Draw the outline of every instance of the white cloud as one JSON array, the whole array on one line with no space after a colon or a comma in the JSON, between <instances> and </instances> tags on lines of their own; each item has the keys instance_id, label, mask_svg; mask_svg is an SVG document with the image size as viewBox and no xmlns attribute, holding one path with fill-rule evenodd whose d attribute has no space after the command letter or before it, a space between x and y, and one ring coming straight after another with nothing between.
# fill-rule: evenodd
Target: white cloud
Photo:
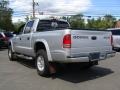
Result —
<instances>
[{"instance_id":1,"label":"white cloud","mask_svg":"<svg viewBox=\"0 0 120 90\"><path fill-rule=\"evenodd\" d=\"M38 11L42 11L46 14L50 14L61 15L65 15L76 14L84 12L88 10L91 5L91 0L68 0L70 1L66 0L36 0L34 1L39 3L39 8L37 5L37 11L40 10ZM10 7L13 8L14 12L14 16L19 16L20 18L24 16L22 15L26 15L29 14L29 16L32 12L32 0L10 0ZM14 18L13 16L13 20L14 22Z\"/></svg>"},{"instance_id":2,"label":"white cloud","mask_svg":"<svg viewBox=\"0 0 120 90\"><path fill-rule=\"evenodd\" d=\"M22 0L10 0L10 7L14 9L16 11L28 11L32 9L31 4L30 6L30 1Z\"/></svg>"},{"instance_id":3,"label":"white cloud","mask_svg":"<svg viewBox=\"0 0 120 90\"><path fill-rule=\"evenodd\" d=\"M22 16L18 17L14 16L12 19L13 22L24 21L25 19L24 18L26 17Z\"/></svg>"}]
</instances>

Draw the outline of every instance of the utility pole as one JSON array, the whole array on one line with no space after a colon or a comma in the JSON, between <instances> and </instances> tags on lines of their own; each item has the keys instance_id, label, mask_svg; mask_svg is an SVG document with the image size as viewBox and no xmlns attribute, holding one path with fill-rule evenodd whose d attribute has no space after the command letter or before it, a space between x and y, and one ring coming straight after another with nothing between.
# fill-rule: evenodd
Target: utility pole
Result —
<instances>
[{"instance_id":1,"label":"utility pole","mask_svg":"<svg viewBox=\"0 0 120 90\"><path fill-rule=\"evenodd\" d=\"M33 0L32 6L33 8L33 18L35 18L35 1Z\"/></svg>"}]
</instances>

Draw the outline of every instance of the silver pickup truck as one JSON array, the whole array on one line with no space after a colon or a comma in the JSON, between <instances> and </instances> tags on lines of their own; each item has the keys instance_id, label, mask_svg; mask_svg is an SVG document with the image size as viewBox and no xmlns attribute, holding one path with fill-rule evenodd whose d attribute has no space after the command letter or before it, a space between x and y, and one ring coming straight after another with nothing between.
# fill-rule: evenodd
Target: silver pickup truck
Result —
<instances>
[{"instance_id":1,"label":"silver pickup truck","mask_svg":"<svg viewBox=\"0 0 120 90\"><path fill-rule=\"evenodd\" d=\"M32 57L36 62L36 67L39 75L40 74L42 76L48 75L50 70L51 69L49 69L51 61L53 63L57 62L60 63L79 63L83 62L85 63L89 63L89 66L94 66L92 65L98 64L98 61L107 59L108 58L115 56L115 52L112 51L112 45L113 39L112 41L112 36L111 32L107 31L88 30L84 30L70 29L70 26L68 22L63 20L51 19L36 19L28 22L26 24L18 35L11 39L9 45L8 55L10 60L12 61L17 59L17 57L21 56L28 57Z\"/></svg>"}]
</instances>

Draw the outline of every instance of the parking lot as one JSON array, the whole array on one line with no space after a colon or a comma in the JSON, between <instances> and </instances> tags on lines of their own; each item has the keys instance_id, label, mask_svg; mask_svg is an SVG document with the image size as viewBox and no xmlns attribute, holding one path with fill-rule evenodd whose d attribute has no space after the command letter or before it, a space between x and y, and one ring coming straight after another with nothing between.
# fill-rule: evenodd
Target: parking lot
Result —
<instances>
[{"instance_id":1,"label":"parking lot","mask_svg":"<svg viewBox=\"0 0 120 90\"><path fill-rule=\"evenodd\" d=\"M48 77L47 78L39 76L36 72L35 66L33 61L20 60L12 62L9 61L7 55L7 50L3 49L1 50L0 51L0 90L120 90L120 55L118 52L114 58L103 61L101 61L99 65L87 70L79 68L78 66L76 67L68 68L65 70L59 72L55 75ZM76 69L77 67L77 71Z\"/></svg>"}]
</instances>

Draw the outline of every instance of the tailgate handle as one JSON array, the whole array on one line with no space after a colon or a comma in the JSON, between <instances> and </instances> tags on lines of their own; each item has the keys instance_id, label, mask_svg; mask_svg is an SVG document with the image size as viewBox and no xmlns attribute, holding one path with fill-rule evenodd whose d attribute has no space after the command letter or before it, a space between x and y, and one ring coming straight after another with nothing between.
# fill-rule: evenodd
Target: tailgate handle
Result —
<instances>
[{"instance_id":1,"label":"tailgate handle","mask_svg":"<svg viewBox=\"0 0 120 90\"><path fill-rule=\"evenodd\" d=\"M92 40L96 40L98 38L96 36L92 36L91 38Z\"/></svg>"}]
</instances>

